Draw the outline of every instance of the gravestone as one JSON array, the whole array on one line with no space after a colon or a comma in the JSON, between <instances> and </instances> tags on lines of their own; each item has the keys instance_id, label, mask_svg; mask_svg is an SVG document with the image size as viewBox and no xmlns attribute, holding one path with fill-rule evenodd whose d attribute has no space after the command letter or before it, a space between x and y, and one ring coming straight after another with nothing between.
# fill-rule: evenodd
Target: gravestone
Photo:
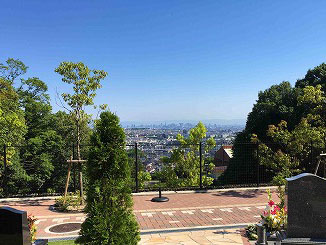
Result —
<instances>
[{"instance_id":1,"label":"gravestone","mask_svg":"<svg viewBox=\"0 0 326 245\"><path fill-rule=\"evenodd\" d=\"M8 207L0 207L0 244L13 245L31 245L29 226L28 228L27 212L18 210Z\"/></svg>"},{"instance_id":2,"label":"gravestone","mask_svg":"<svg viewBox=\"0 0 326 245\"><path fill-rule=\"evenodd\" d=\"M287 239L283 240L281 244L297 244L301 241L301 244L326 244L326 180L313 174L305 173L287 179L287 196L288 216Z\"/></svg>"}]
</instances>

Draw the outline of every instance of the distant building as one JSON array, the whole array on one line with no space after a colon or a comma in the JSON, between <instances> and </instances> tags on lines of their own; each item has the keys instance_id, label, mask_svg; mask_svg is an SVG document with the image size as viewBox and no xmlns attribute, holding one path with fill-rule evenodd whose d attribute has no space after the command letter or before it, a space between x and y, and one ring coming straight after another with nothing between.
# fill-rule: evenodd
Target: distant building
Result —
<instances>
[{"instance_id":1,"label":"distant building","mask_svg":"<svg viewBox=\"0 0 326 245\"><path fill-rule=\"evenodd\" d=\"M215 179L217 179L227 168L229 164L230 159L233 157L232 146L230 145L224 145L215 153L214 158L215 167L212 171L212 177Z\"/></svg>"},{"instance_id":2,"label":"distant building","mask_svg":"<svg viewBox=\"0 0 326 245\"><path fill-rule=\"evenodd\" d=\"M230 159L234 156L233 155L232 146L230 145L224 145L215 153L214 160L215 166L223 166L227 167L229 164Z\"/></svg>"}]
</instances>

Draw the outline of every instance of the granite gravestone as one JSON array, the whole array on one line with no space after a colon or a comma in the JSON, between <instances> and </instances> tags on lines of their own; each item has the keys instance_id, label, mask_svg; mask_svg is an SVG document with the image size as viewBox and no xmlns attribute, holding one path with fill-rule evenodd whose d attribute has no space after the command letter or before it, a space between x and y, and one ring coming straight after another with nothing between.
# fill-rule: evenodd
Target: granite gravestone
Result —
<instances>
[{"instance_id":1,"label":"granite gravestone","mask_svg":"<svg viewBox=\"0 0 326 245\"><path fill-rule=\"evenodd\" d=\"M31 245L30 233L28 225L27 214L26 212L7 207L0 207L0 244L13 245Z\"/></svg>"},{"instance_id":2,"label":"granite gravestone","mask_svg":"<svg viewBox=\"0 0 326 245\"><path fill-rule=\"evenodd\" d=\"M305 244L314 244L313 240L317 243L326 241L326 180L313 174L305 173L287 179L288 182L287 187L288 216L287 239L281 244L292 244L291 241L311 241Z\"/></svg>"}]
</instances>

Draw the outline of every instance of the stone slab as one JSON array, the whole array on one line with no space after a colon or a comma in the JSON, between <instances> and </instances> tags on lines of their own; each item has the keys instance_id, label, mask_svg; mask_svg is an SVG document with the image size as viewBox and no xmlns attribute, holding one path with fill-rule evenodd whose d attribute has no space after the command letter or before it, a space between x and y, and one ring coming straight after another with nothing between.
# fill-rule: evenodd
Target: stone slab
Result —
<instances>
[{"instance_id":1,"label":"stone slab","mask_svg":"<svg viewBox=\"0 0 326 245\"><path fill-rule=\"evenodd\" d=\"M27 212L8 207L0 207L0 243L8 245L31 245L29 226L28 228Z\"/></svg>"},{"instance_id":2,"label":"stone slab","mask_svg":"<svg viewBox=\"0 0 326 245\"><path fill-rule=\"evenodd\" d=\"M326 239L326 180L316 175L305 173L287 179L288 183L287 187L288 207L288 225L287 232L288 238L303 238Z\"/></svg>"},{"instance_id":3,"label":"stone slab","mask_svg":"<svg viewBox=\"0 0 326 245\"><path fill-rule=\"evenodd\" d=\"M322 245L320 244L326 245L326 239L322 239L304 238L286 238L288 239L284 239L281 243L283 245L315 245Z\"/></svg>"}]
</instances>

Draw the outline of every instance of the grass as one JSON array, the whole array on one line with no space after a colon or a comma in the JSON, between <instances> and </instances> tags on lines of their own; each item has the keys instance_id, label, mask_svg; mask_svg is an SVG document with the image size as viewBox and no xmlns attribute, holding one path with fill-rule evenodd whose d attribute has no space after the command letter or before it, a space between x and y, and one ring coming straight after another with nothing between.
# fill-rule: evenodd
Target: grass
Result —
<instances>
[{"instance_id":1,"label":"grass","mask_svg":"<svg viewBox=\"0 0 326 245\"><path fill-rule=\"evenodd\" d=\"M52 245L75 245L76 243L72 240L68 240L70 241L60 241L50 242L47 244Z\"/></svg>"}]
</instances>

